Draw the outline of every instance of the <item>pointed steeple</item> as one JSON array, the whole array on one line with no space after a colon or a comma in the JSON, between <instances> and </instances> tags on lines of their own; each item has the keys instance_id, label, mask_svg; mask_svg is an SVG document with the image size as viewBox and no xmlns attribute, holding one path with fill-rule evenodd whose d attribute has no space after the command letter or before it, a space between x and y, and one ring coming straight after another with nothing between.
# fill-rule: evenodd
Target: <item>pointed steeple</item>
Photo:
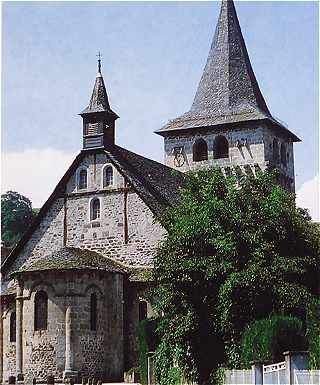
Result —
<instances>
[{"instance_id":1,"label":"pointed steeple","mask_svg":"<svg viewBox=\"0 0 320 385\"><path fill-rule=\"evenodd\" d=\"M279 124L270 113L259 87L252 68L236 12L234 2L230 0L222 0L221 10L212 43L203 73L191 107L189 111L176 119L172 120L155 133L161 134L165 131L198 127L208 127L224 124L266 119L272 120L274 124Z\"/></svg>"},{"instance_id":2,"label":"pointed steeple","mask_svg":"<svg viewBox=\"0 0 320 385\"><path fill-rule=\"evenodd\" d=\"M204 115L223 115L245 113L255 110L270 115L269 111L260 90L251 65L239 23L233 0L223 0L219 17L215 33L208 57L191 109L192 113L198 113Z\"/></svg>"},{"instance_id":3,"label":"pointed steeple","mask_svg":"<svg viewBox=\"0 0 320 385\"><path fill-rule=\"evenodd\" d=\"M107 93L103 77L101 73L101 56L99 52L98 67L98 72L96 76L95 83L90 101L88 107L80 113L83 119L83 145L84 149L90 149L99 147L103 147L108 144L114 144L114 138L115 120L119 117L110 107Z\"/></svg>"},{"instance_id":4,"label":"pointed steeple","mask_svg":"<svg viewBox=\"0 0 320 385\"><path fill-rule=\"evenodd\" d=\"M102 112L109 112L114 114L115 113L111 110L106 89L103 77L101 73L101 56L99 52L98 67L98 71L96 77L95 83L90 101L88 106L81 114L89 113Z\"/></svg>"}]
</instances>

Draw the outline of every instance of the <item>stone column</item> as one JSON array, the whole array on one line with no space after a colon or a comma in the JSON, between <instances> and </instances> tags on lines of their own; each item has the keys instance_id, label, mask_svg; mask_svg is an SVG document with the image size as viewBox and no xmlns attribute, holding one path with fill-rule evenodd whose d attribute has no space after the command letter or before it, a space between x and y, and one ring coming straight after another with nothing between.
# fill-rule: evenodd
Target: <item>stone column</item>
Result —
<instances>
[{"instance_id":1,"label":"stone column","mask_svg":"<svg viewBox=\"0 0 320 385\"><path fill-rule=\"evenodd\" d=\"M16 377L17 381L23 381L23 286L21 281L18 281L16 296Z\"/></svg>"},{"instance_id":2,"label":"stone column","mask_svg":"<svg viewBox=\"0 0 320 385\"><path fill-rule=\"evenodd\" d=\"M69 379L74 380L77 376L78 372L74 370L74 362L73 339L73 335L72 314L71 307L69 306L66 311L65 320L66 345L65 352L65 362L64 379Z\"/></svg>"}]
</instances>

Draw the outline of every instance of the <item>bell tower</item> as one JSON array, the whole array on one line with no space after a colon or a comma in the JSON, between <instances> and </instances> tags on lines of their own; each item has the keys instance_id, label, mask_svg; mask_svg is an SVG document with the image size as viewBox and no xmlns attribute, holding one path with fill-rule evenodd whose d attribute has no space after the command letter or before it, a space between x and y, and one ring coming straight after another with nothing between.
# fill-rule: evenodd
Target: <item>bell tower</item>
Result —
<instances>
[{"instance_id":1,"label":"bell tower","mask_svg":"<svg viewBox=\"0 0 320 385\"><path fill-rule=\"evenodd\" d=\"M285 124L274 118L268 108L261 91L252 68L233 0L222 0L220 13L208 57L190 110L184 114L170 121L155 133L164 137L165 164L181 171L196 170L203 167L219 166L226 175L240 176L244 174L254 174L265 169L275 167L281 172L280 183L290 191L294 191L294 170L293 143L301 140L287 128Z\"/></svg>"},{"instance_id":2,"label":"bell tower","mask_svg":"<svg viewBox=\"0 0 320 385\"><path fill-rule=\"evenodd\" d=\"M83 119L83 149L86 150L96 148L102 148L108 145L115 143L115 121L119 117L110 107L110 106L103 77L101 73L101 56L99 51L98 58L98 70L91 98L88 107L80 113Z\"/></svg>"}]
</instances>

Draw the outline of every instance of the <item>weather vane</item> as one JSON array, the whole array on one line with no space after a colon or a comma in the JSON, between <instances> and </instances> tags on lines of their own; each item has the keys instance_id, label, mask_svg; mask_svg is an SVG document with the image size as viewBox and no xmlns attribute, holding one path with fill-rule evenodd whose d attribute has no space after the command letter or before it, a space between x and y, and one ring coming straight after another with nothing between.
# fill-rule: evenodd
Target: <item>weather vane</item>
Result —
<instances>
[{"instance_id":1,"label":"weather vane","mask_svg":"<svg viewBox=\"0 0 320 385\"><path fill-rule=\"evenodd\" d=\"M101 51L98 51L98 55L96 55L98 58L98 72L101 73L101 60L102 56L100 52Z\"/></svg>"}]
</instances>

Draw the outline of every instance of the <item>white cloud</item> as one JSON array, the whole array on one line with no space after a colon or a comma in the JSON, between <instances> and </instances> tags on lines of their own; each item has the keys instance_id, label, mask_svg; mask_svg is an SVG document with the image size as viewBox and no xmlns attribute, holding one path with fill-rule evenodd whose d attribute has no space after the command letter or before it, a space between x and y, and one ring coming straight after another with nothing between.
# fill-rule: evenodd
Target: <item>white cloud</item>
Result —
<instances>
[{"instance_id":1,"label":"white cloud","mask_svg":"<svg viewBox=\"0 0 320 385\"><path fill-rule=\"evenodd\" d=\"M32 149L21 152L14 152L2 153L1 160L1 171L2 175L1 184L1 193L11 190L16 191L29 198L34 208L40 208L48 198L51 193L74 159L76 154L63 152L55 149L48 148L41 150Z\"/></svg>"},{"instance_id":2,"label":"white cloud","mask_svg":"<svg viewBox=\"0 0 320 385\"><path fill-rule=\"evenodd\" d=\"M320 223L319 193L319 189L320 179L318 174L311 179L302 184L302 185L299 189L296 194L297 195L296 202L298 207L307 208L313 220Z\"/></svg>"}]
</instances>

